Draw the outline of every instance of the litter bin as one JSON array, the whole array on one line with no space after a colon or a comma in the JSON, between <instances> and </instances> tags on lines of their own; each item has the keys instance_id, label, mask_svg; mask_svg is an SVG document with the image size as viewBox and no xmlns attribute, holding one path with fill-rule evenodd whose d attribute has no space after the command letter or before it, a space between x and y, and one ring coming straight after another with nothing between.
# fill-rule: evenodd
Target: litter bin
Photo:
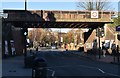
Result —
<instances>
[{"instance_id":1,"label":"litter bin","mask_svg":"<svg viewBox=\"0 0 120 78\"><path fill-rule=\"evenodd\" d=\"M47 65L46 60L44 58L40 58L38 57L34 59L32 71L32 78L47 78L47 67L46 69Z\"/></svg>"}]
</instances>

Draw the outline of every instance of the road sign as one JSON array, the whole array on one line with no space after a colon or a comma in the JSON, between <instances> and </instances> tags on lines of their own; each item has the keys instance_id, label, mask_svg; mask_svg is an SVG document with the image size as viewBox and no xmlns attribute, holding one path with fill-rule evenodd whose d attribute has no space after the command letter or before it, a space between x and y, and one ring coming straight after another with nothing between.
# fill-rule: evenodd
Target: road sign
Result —
<instances>
[{"instance_id":1,"label":"road sign","mask_svg":"<svg viewBox=\"0 0 120 78\"><path fill-rule=\"evenodd\" d=\"M98 11L91 11L91 18L98 18Z\"/></svg>"},{"instance_id":2,"label":"road sign","mask_svg":"<svg viewBox=\"0 0 120 78\"><path fill-rule=\"evenodd\" d=\"M116 31L119 31L120 33L120 26L116 26Z\"/></svg>"}]
</instances>

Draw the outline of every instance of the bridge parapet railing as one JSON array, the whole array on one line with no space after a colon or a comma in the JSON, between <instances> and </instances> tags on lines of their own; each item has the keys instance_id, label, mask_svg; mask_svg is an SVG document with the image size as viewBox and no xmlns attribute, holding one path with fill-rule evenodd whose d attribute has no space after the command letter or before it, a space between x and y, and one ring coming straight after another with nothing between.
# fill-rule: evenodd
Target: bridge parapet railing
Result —
<instances>
[{"instance_id":1,"label":"bridge parapet railing","mask_svg":"<svg viewBox=\"0 0 120 78\"><path fill-rule=\"evenodd\" d=\"M40 14L38 13L33 12L29 11L19 10L8 10L4 12L8 14L6 21L43 21L41 15L41 10L40 12L39 10Z\"/></svg>"},{"instance_id":2,"label":"bridge parapet railing","mask_svg":"<svg viewBox=\"0 0 120 78\"><path fill-rule=\"evenodd\" d=\"M114 15L114 12L108 11L110 12L100 11L98 12L99 16L98 14L98 18L91 18L91 11L60 11L56 10L58 11L43 10L38 10L32 11L34 10L29 11L28 10L26 15L25 11L15 11L17 10L10 11L12 10L8 11L10 10L7 11L8 15L8 19L6 20L10 21L8 20L13 21L27 21L25 20L30 21L43 21L43 19L46 21L53 21L68 22L114 22L111 20L111 16ZM52 15L48 18L52 18L52 20L46 20L48 16L49 15L51 14ZM56 20L53 20L54 19Z\"/></svg>"},{"instance_id":3,"label":"bridge parapet railing","mask_svg":"<svg viewBox=\"0 0 120 78\"><path fill-rule=\"evenodd\" d=\"M98 14L98 18L91 18L91 11L44 11L44 16L43 14L44 18L46 13L46 17L48 12L52 12L53 13L55 18L56 18L56 21L71 21L82 22L80 21L84 22L89 21L90 22L94 22L92 21L97 22L112 22L111 17L113 14L114 16L114 12L109 12L105 11L107 12L101 11L99 11Z\"/></svg>"}]
</instances>

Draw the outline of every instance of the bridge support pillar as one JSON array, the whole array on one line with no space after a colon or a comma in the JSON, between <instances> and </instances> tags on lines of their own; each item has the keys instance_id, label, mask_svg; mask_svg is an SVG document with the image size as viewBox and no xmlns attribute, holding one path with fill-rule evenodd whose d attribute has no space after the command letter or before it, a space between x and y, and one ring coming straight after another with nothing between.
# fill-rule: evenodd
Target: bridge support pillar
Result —
<instances>
[{"instance_id":1,"label":"bridge support pillar","mask_svg":"<svg viewBox=\"0 0 120 78\"><path fill-rule=\"evenodd\" d=\"M92 48L92 43L96 35L93 31L95 29L89 29L89 31L84 33L84 46L85 44L84 48L84 52L87 52L87 48L88 49Z\"/></svg>"}]
</instances>

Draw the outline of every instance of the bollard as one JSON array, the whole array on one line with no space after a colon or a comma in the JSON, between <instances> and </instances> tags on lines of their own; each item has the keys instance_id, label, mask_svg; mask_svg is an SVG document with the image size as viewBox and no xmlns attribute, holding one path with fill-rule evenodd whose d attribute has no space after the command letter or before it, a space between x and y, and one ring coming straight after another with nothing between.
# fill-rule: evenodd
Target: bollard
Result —
<instances>
[{"instance_id":1,"label":"bollard","mask_svg":"<svg viewBox=\"0 0 120 78\"><path fill-rule=\"evenodd\" d=\"M46 69L47 65L46 60L44 58L40 58L38 57L34 59L32 70L32 78L47 78L47 67Z\"/></svg>"}]
</instances>

